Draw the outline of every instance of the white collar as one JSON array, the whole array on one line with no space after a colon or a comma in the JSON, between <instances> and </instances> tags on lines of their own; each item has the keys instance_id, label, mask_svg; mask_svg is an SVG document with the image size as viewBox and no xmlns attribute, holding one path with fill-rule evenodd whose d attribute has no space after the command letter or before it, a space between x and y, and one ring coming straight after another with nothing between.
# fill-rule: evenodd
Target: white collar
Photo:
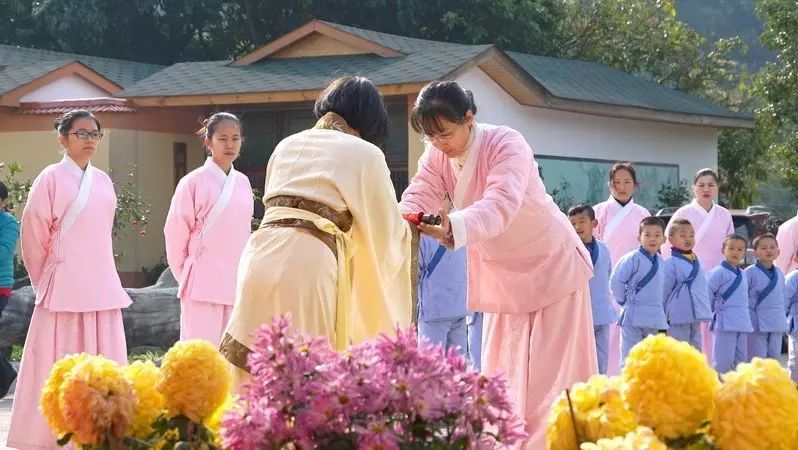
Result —
<instances>
[{"instance_id":1,"label":"white collar","mask_svg":"<svg viewBox=\"0 0 798 450\"><path fill-rule=\"evenodd\" d=\"M692 206L696 209L703 213L703 215L706 215L710 213L714 209L716 204L715 203L713 199L712 206L708 212L703 206L699 204L697 200L694 198L691 203Z\"/></svg>"},{"instance_id":2,"label":"white collar","mask_svg":"<svg viewBox=\"0 0 798 450\"><path fill-rule=\"evenodd\" d=\"M220 166L213 161L211 157L207 157L205 162L203 166L209 170L222 181L225 181L228 176L232 174L234 169L231 163L231 169L227 175Z\"/></svg>"},{"instance_id":3,"label":"white collar","mask_svg":"<svg viewBox=\"0 0 798 450\"><path fill-rule=\"evenodd\" d=\"M477 123L473 122L469 135L469 138L465 146L465 150L462 154L455 158L456 162L461 169L464 166L473 147L476 140L477 128Z\"/></svg>"},{"instance_id":4,"label":"white collar","mask_svg":"<svg viewBox=\"0 0 798 450\"><path fill-rule=\"evenodd\" d=\"M91 166L91 162L89 161L85 170L79 167L75 161L65 153L62 159L61 164L79 181L81 181L85 173Z\"/></svg>"}]
</instances>

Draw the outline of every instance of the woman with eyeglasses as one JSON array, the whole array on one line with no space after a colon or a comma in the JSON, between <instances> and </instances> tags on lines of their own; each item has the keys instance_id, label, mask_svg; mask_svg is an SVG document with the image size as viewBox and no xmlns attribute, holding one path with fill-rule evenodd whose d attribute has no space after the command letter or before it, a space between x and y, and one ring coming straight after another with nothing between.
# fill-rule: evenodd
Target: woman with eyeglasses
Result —
<instances>
[{"instance_id":1,"label":"woman with eyeglasses","mask_svg":"<svg viewBox=\"0 0 798 450\"><path fill-rule=\"evenodd\" d=\"M706 273L720 265L724 258L722 251L724 239L734 233L733 221L729 211L715 202L719 191L719 179L717 174L713 169L706 168L698 171L694 177L692 186L694 197L692 202L678 209L673 215L666 229L665 236L669 234L671 224L676 219L681 218L689 220L695 231L695 243L693 251L700 262L702 270ZM703 322L701 326L701 334L702 350L711 362L713 355L713 347L712 334L709 330L709 323ZM661 253L665 256L671 256L671 247L666 243L662 246Z\"/></svg>"},{"instance_id":2,"label":"woman with eyeglasses","mask_svg":"<svg viewBox=\"0 0 798 450\"><path fill-rule=\"evenodd\" d=\"M53 364L68 354L79 353L100 354L123 365L128 360L121 309L131 305L131 300L122 288L115 266L112 249L112 229L117 201L112 181L108 175L91 164L103 136L100 123L92 113L82 110L72 110L53 123L64 154L61 161L45 168L33 181L21 221L21 246L23 259L36 295L35 305L24 347L9 429L8 446L19 449L59 448L53 434L39 409L41 392Z\"/></svg>"},{"instance_id":3,"label":"woman with eyeglasses","mask_svg":"<svg viewBox=\"0 0 798 450\"><path fill-rule=\"evenodd\" d=\"M545 449L545 425L551 403L559 393L576 382L584 381L598 371L588 285L592 272L590 256L568 220L546 192L530 147L520 133L510 128L475 122L476 107L472 94L452 81L431 82L420 92L411 115L411 127L425 135L426 151L419 160L418 171L402 196L402 212L439 211L442 217L440 226L419 224L420 231L434 237L450 249L467 248L469 310L483 312L482 370L489 373L498 370L507 373L512 397L519 413L526 421L530 436L523 448ZM441 201L448 193L458 211L447 215L441 208Z\"/></svg>"}]
</instances>

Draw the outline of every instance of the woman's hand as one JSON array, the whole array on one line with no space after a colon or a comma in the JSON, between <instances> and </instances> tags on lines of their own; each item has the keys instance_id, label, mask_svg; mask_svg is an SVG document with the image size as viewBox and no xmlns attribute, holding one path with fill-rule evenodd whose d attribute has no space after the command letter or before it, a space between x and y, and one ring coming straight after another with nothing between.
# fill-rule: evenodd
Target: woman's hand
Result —
<instances>
[{"instance_id":1,"label":"woman's hand","mask_svg":"<svg viewBox=\"0 0 798 450\"><path fill-rule=\"evenodd\" d=\"M438 214L441 218L441 225L437 226L421 222L417 227L421 232L438 240L440 244L445 246L446 248L451 249L454 247L454 241L451 228L451 224L447 212L439 209Z\"/></svg>"}]
</instances>

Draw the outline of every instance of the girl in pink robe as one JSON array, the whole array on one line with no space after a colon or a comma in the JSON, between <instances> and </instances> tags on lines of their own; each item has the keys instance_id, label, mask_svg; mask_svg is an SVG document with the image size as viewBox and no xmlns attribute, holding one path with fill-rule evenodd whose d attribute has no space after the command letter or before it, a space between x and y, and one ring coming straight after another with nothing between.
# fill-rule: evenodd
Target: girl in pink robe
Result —
<instances>
[{"instance_id":1,"label":"girl in pink robe","mask_svg":"<svg viewBox=\"0 0 798 450\"><path fill-rule=\"evenodd\" d=\"M778 229L777 240L780 251L779 257L776 259L775 264L784 274L788 274L798 267L798 260L795 256L798 251L798 215L781 224Z\"/></svg>"},{"instance_id":2,"label":"girl in pink robe","mask_svg":"<svg viewBox=\"0 0 798 450\"><path fill-rule=\"evenodd\" d=\"M619 162L614 164L609 173L609 186L611 194L607 201L597 204L594 208L598 225L595 231L597 238L606 243L610 252L612 267L626 254L638 248L639 244L638 237L639 225L642 220L650 216L650 212L642 206L635 203L633 197L636 190L639 185L634 167L630 162ZM621 354L620 349L620 326L616 324L611 324L609 332L609 345L607 369L607 375L618 375L620 371Z\"/></svg>"},{"instance_id":3,"label":"girl in pink robe","mask_svg":"<svg viewBox=\"0 0 798 450\"><path fill-rule=\"evenodd\" d=\"M429 145L419 161L419 169L401 199L402 212L435 211L441 208L441 201L448 193L458 211L447 216L442 210L442 226L419 226L422 232L433 236L450 248L467 247L468 286L468 310L484 312L482 368L486 372L502 371L508 375L511 396L521 417L525 418L530 436L524 449L545 449L545 429L550 406L558 394L576 382L584 381L598 371L588 284L593 272L589 255L567 219L546 193L530 148L520 133L507 127L479 124L474 121L475 108L471 94L452 81L432 82L422 90L413 111L412 127L425 135Z\"/></svg>"},{"instance_id":4,"label":"girl in pink robe","mask_svg":"<svg viewBox=\"0 0 798 450\"><path fill-rule=\"evenodd\" d=\"M181 300L180 339L205 339L218 346L230 316L235 298L236 278L239 260L250 233L254 204L250 183L247 177L233 168L233 161L238 157L241 147L241 130L239 118L229 113L217 113L209 118L200 132L211 155L201 167L186 175L177 185L164 228L167 256L170 267L179 283L178 296Z\"/></svg>"},{"instance_id":5,"label":"girl in pink robe","mask_svg":"<svg viewBox=\"0 0 798 450\"><path fill-rule=\"evenodd\" d=\"M46 167L33 182L21 221L21 244L23 260L36 295L35 305L24 348L9 428L8 447L20 449L58 449L56 439L39 410L40 393L53 364L68 354L80 353L99 354L123 364L127 363L127 352L121 310L132 303L121 286L113 258L111 237L117 199L110 176L90 164L102 136L99 121L88 111L76 110L67 113L55 122L59 140L65 151L63 161Z\"/></svg>"},{"instance_id":6,"label":"girl in pink robe","mask_svg":"<svg viewBox=\"0 0 798 450\"><path fill-rule=\"evenodd\" d=\"M702 270L706 273L720 265L724 258L722 251L724 239L735 232L730 211L714 202L718 194L718 176L712 169L702 169L695 176L693 182L694 201L678 209L674 214L666 230L666 235L669 235L670 225L674 219L681 218L688 219L695 229L695 245L693 250L701 264ZM702 342L702 351L707 356L708 361L712 361L713 351L713 339L707 322L703 322L701 326ZM661 252L665 257L670 256L670 245L663 245Z\"/></svg>"}]
</instances>

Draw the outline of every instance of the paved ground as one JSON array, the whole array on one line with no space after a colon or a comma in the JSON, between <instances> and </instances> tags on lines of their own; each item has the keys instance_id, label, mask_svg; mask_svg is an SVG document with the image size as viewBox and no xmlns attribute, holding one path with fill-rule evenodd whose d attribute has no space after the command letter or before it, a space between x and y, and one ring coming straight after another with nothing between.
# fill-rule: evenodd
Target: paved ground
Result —
<instances>
[{"instance_id":1,"label":"paved ground","mask_svg":"<svg viewBox=\"0 0 798 450\"><path fill-rule=\"evenodd\" d=\"M14 393L16 384L16 381L12 386L7 396L0 400L0 448L5 449L7 438ZM18 363L14 362L13 365L18 371Z\"/></svg>"}]
</instances>

